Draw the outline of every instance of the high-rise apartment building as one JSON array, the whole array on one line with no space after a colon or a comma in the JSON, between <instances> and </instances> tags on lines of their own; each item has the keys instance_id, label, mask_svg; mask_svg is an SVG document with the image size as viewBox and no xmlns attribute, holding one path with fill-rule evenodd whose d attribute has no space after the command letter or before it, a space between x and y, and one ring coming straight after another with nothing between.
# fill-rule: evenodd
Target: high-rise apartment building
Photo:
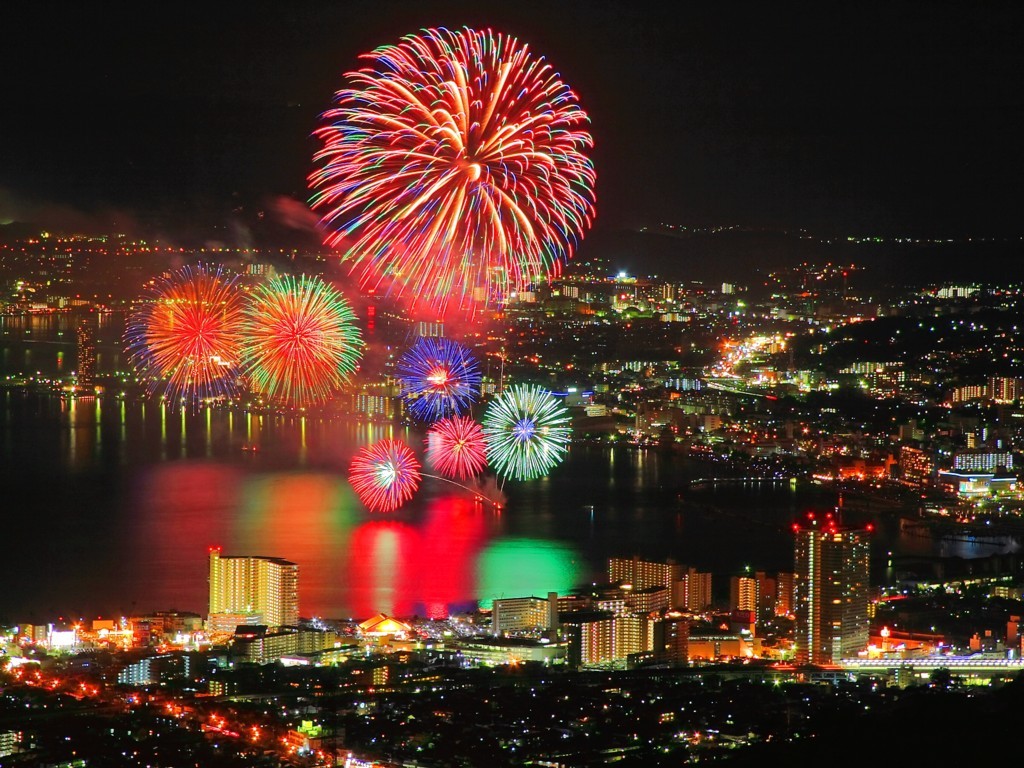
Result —
<instances>
[{"instance_id":1,"label":"high-rise apartment building","mask_svg":"<svg viewBox=\"0 0 1024 768\"><path fill-rule=\"evenodd\" d=\"M624 664L630 655L652 650L648 619L637 615L617 616L604 612L565 617L564 621L569 639L569 662L578 666L613 664Z\"/></svg>"},{"instance_id":2,"label":"high-rise apartment building","mask_svg":"<svg viewBox=\"0 0 1024 768\"><path fill-rule=\"evenodd\" d=\"M95 386L96 362L96 325L95 320L88 318L80 321L76 328L77 353L76 374L76 380L78 388L83 391L90 390Z\"/></svg>"},{"instance_id":3,"label":"high-rise apartment building","mask_svg":"<svg viewBox=\"0 0 1024 768\"><path fill-rule=\"evenodd\" d=\"M239 624L257 624L271 627L290 626L298 624L298 565L279 558L244 556L224 556L218 547L210 548L209 575L210 592L208 628L212 631L233 631Z\"/></svg>"},{"instance_id":4,"label":"high-rise apartment building","mask_svg":"<svg viewBox=\"0 0 1024 768\"><path fill-rule=\"evenodd\" d=\"M799 663L827 664L838 663L840 659L854 657L867 647L869 628L868 608L869 546L867 530L844 527L827 518L822 521L810 519L804 524L795 525L795 568L796 656Z\"/></svg>"},{"instance_id":5,"label":"high-rise apartment building","mask_svg":"<svg viewBox=\"0 0 1024 768\"><path fill-rule=\"evenodd\" d=\"M609 581L613 583L626 583L631 585L633 589L640 590L655 587L664 587L671 592L673 583L682 577L683 566L670 560L665 563L641 560L638 556L631 558L609 558Z\"/></svg>"},{"instance_id":6,"label":"high-rise apartment building","mask_svg":"<svg viewBox=\"0 0 1024 768\"><path fill-rule=\"evenodd\" d=\"M678 612L672 611L657 619L649 621L652 648L656 661L683 665L687 664L689 656L688 647L691 619L687 616Z\"/></svg>"},{"instance_id":7,"label":"high-rise apartment building","mask_svg":"<svg viewBox=\"0 0 1024 768\"><path fill-rule=\"evenodd\" d=\"M511 631L538 629L556 629L558 625L559 600L556 592L550 592L547 598L529 597L495 599L493 603L492 618L492 631L494 635L500 636Z\"/></svg>"},{"instance_id":8,"label":"high-rise apartment building","mask_svg":"<svg viewBox=\"0 0 1024 768\"><path fill-rule=\"evenodd\" d=\"M793 615L796 578L794 573L783 572L779 572L776 577L775 608L776 615L785 616L789 616Z\"/></svg>"},{"instance_id":9,"label":"high-rise apartment building","mask_svg":"<svg viewBox=\"0 0 1024 768\"><path fill-rule=\"evenodd\" d=\"M698 572L695 568L691 567L686 569L680 580L676 585L676 600L671 607L676 607L691 611L702 611L712 604L712 574L708 572Z\"/></svg>"},{"instance_id":10,"label":"high-rise apartment building","mask_svg":"<svg viewBox=\"0 0 1024 768\"><path fill-rule=\"evenodd\" d=\"M732 576L730 582L730 609L753 612L756 616L760 608L759 599L760 594L758 578L746 576Z\"/></svg>"},{"instance_id":11,"label":"high-rise apartment building","mask_svg":"<svg viewBox=\"0 0 1024 768\"><path fill-rule=\"evenodd\" d=\"M957 451L953 457L953 469L957 472L977 472L981 473L994 472L1001 467L1007 470L1013 470L1013 456L1011 450L1003 450L982 448L978 449Z\"/></svg>"}]
</instances>

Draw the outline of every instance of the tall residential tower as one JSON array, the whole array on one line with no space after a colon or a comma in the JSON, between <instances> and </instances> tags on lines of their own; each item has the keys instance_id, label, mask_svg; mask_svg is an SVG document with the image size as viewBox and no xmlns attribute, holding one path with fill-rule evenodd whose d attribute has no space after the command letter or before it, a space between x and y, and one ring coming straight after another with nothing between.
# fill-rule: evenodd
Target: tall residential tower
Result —
<instances>
[{"instance_id":1,"label":"tall residential tower","mask_svg":"<svg viewBox=\"0 0 1024 768\"><path fill-rule=\"evenodd\" d=\"M210 591L208 629L212 631L233 631L239 624L255 624L273 627L297 625L299 616L298 605L298 567L295 563L278 558L245 556L223 556L219 547L212 547L209 554L209 583Z\"/></svg>"},{"instance_id":2,"label":"tall residential tower","mask_svg":"<svg viewBox=\"0 0 1024 768\"><path fill-rule=\"evenodd\" d=\"M795 570L796 658L799 663L826 664L838 663L840 659L854 657L868 645L869 554L868 529L857 529L840 525L827 516L823 521L810 518L803 524L795 524Z\"/></svg>"}]
</instances>

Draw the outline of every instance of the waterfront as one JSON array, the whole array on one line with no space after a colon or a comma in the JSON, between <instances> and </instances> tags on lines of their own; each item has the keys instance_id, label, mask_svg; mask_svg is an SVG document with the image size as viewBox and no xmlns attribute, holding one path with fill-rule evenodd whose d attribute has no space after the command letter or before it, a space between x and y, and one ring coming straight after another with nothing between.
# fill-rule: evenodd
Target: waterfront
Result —
<instances>
[{"instance_id":1,"label":"waterfront","mask_svg":"<svg viewBox=\"0 0 1024 768\"><path fill-rule=\"evenodd\" d=\"M76 400L3 389L0 393L0 481L5 489L0 554L3 582L15 585L0 602L0 614L19 617L112 615L166 608L206 611L206 548L218 544L228 552L286 557L300 564L300 598L303 615L364 616L377 611L436 616L497 597L567 590L578 582L601 578L608 556L670 557L723 576L747 566L770 570L792 567L791 520L808 509L829 509L835 495L817 487L785 481L688 487L688 479L722 469L661 451L574 445L566 462L547 479L505 485L503 510L476 501L474 494L428 477L413 504L393 515L370 514L357 501L344 477L348 461L361 444L392 435L422 446L422 433L400 426L210 410L194 413L174 412L156 402L112 397ZM882 563L886 553L981 556L1002 548L977 542L941 542L901 534L896 520L881 525L874 542L875 559ZM499 494L493 482L479 488L486 498Z\"/></svg>"}]
</instances>

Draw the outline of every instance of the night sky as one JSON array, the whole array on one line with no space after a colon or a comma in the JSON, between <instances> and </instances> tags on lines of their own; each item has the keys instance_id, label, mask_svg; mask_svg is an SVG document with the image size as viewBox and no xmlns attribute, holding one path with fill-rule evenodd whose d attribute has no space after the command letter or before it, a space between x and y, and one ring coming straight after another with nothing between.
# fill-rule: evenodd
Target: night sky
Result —
<instances>
[{"instance_id":1,"label":"night sky","mask_svg":"<svg viewBox=\"0 0 1024 768\"><path fill-rule=\"evenodd\" d=\"M317 118L361 53L425 26L488 26L517 35L554 63L592 117L598 180L598 229L629 228L666 222L695 226L740 225L836 234L1021 235L1024 167L1024 46L1024 3L829 4L829 8L663 2L402 2L375 0L356 4L192 4L126 5L24 3L3 10L0 221L110 212L163 229L221 221L233 211L254 209L282 195L304 200Z\"/></svg>"}]
</instances>

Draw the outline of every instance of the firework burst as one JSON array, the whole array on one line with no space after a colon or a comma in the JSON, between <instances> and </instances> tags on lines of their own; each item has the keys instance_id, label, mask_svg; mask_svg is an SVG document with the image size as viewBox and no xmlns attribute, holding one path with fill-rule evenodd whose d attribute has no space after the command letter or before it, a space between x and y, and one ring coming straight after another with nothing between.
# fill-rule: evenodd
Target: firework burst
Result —
<instances>
[{"instance_id":1,"label":"firework burst","mask_svg":"<svg viewBox=\"0 0 1024 768\"><path fill-rule=\"evenodd\" d=\"M420 465L410 447L400 440L385 439L361 449L350 465L349 477L350 482L359 498L369 509L379 512L389 512L395 510L411 498L418 487L421 479Z\"/></svg>"},{"instance_id":2,"label":"firework burst","mask_svg":"<svg viewBox=\"0 0 1024 768\"><path fill-rule=\"evenodd\" d=\"M486 447L483 430L480 424L465 416L455 416L435 422L428 433L427 442L427 458L431 465L443 476L464 481L479 474L487 466Z\"/></svg>"},{"instance_id":3,"label":"firework burst","mask_svg":"<svg viewBox=\"0 0 1024 768\"><path fill-rule=\"evenodd\" d=\"M396 371L401 383L402 393L411 414L420 421L429 422L450 415L462 413L472 405L479 393L481 377L479 367L468 348L454 341L443 338L424 337L418 339L414 344L398 361Z\"/></svg>"},{"instance_id":4,"label":"firework burst","mask_svg":"<svg viewBox=\"0 0 1024 768\"><path fill-rule=\"evenodd\" d=\"M146 381L151 393L162 392L173 405L185 400L195 403L204 399L235 394L240 349L243 302L234 278L200 264L194 267L187 266L152 281L149 287L149 296L128 320L125 336L128 357L140 377Z\"/></svg>"},{"instance_id":5,"label":"firework burst","mask_svg":"<svg viewBox=\"0 0 1024 768\"><path fill-rule=\"evenodd\" d=\"M547 62L514 37L470 29L456 30L428 29L362 56L368 65L347 75L349 87L340 91L316 134L323 146L314 159L318 167L310 176L313 203L329 233L327 244L339 248L365 288L384 284L397 295L407 292L443 314L450 301L467 310L481 302L500 301L539 277L557 274L593 220L595 172L586 152L594 142L585 128L589 120L574 94Z\"/></svg>"},{"instance_id":6,"label":"firework burst","mask_svg":"<svg viewBox=\"0 0 1024 768\"><path fill-rule=\"evenodd\" d=\"M483 420L487 459L500 476L518 480L532 479L546 474L564 458L571 431L568 412L561 402L549 392L538 386L517 385L508 389L491 402L486 411Z\"/></svg>"},{"instance_id":7,"label":"firework burst","mask_svg":"<svg viewBox=\"0 0 1024 768\"><path fill-rule=\"evenodd\" d=\"M246 343L242 352L243 370L254 390L270 399L301 407L322 402L347 382L356 369L362 353L363 342L350 305L340 292L319 278L304 276L297 279L291 276L276 277L257 287L247 308L244 329Z\"/></svg>"}]
</instances>

